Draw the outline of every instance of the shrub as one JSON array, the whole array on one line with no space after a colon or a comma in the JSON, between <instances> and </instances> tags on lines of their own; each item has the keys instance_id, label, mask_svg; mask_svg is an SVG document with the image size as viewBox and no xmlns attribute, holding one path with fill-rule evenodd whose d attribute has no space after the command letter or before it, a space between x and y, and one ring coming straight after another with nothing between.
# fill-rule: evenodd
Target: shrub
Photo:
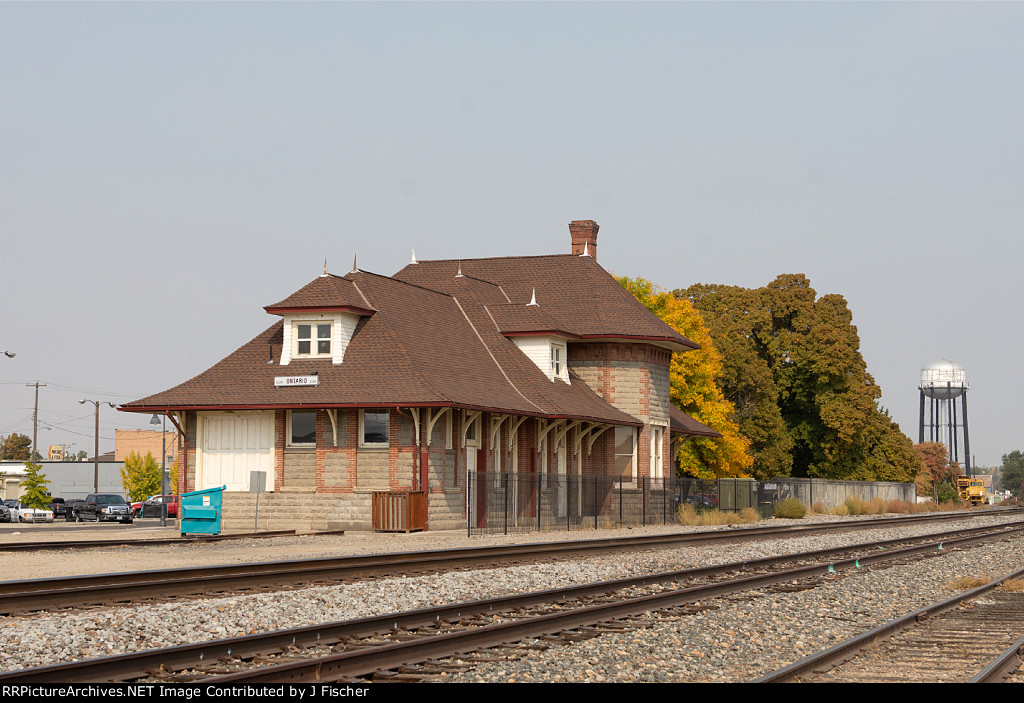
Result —
<instances>
[{"instance_id":1,"label":"shrub","mask_svg":"<svg viewBox=\"0 0 1024 703\"><path fill-rule=\"evenodd\" d=\"M949 581L946 585L947 589L962 591L974 589L984 585L990 582L991 578L987 576L961 576Z\"/></svg>"},{"instance_id":2,"label":"shrub","mask_svg":"<svg viewBox=\"0 0 1024 703\"><path fill-rule=\"evenodd\" d=\"M874 498L867 502L867 506L868 514L873 515L884 514L887 510L887 504L885 500L881 498Z\"/></svg>"},{"instance_id":3,"label":"shrub","mask_svg":"<svg viewBox=\"0 0 1024 703\"><path fill-rule=\"evenodd\" d=\"M825 509L823 503L819 501L812 504L810 511L813 514L825 514Z\"/></svg>"},{"instance_id":4,"label":"shrub","mask_svg":"<svg viewBox=\"0 0 1024 703\"><path fill-rule=\"evenodd\" d=\"M774 507L775 518L799 519L805 516L807 512L806 508L797 498L790 498L777 502Z\"/></svg>"},{"instance_id":5,"label":"shrub","mask_svg":"<svg viewBox=\"0 0 1024 703\"><path fill-rule=\"evenodd\" d=\"M938 501L941 505L944 503L951 503L959 505L960 501L960 497L956 490L953 486L951 482L947 481L940 484L937 488Z\"/></svg>"},{"instance_id":6,"label":"shrub","mask_svg":"<svg viewBox=\"0 0 1024 703\"><path fill-rule=\"evenodd\" d=\"M677 518L680 524L687 526L694 526L699 524L699 520L695 508L690 503L681 503L677 509Z\"/></svg>"},{"instance_id":7,"label":"shrub","mask_svg":"<svg viewBox=\"0 0 1024 703\"><path fill-rule=\"evenodd\" d=\"M715 509L711 509L703 512L700 516L702 525L709 526L714 526L731 524L728 516L731 514Z\"/></svg>"},{"instance_id":8,"label":"shrub","mask_svg":"<svg viewBox=\"0 0 1024 703\"><path fill-rule=\"evenodd\" d=\"M750 524L756 523L760 521L760 516L754 508L750 507L747 507L740 510L739 517L743 523Z\"/></svg>"},{"instance_id":9,"label":"shrub","mask_svg":"<svg viewBox=\"0 0 1024 703\"><path fill-rule=\"evenodd\" d=\"M829 515L842 516L846 516L850 515L850 511L846 504L840 504L829 510Z\"/></svg>"},{"instance_id":10,"label":"shrub","mask_svg":"<svg viewBox=\"0 0 1024 703\"><path fill-rule=\"evenodd\" d=\"M1024 591L1024 580L1020 579L1008 579L1001 584L1000 588L1005 591L1010 592L1020 592Z\"/></svg>"},{"instance_id":11,"label":"shrub","mask_svg":"<svg viewBox=\"0 0 1024 703\"><path fill-rule=\"evenodd\" d=\"M911 506L908 502L900 500L891 500L887 502L886 512L893 513L908 513L912 512Z\"/></svg>"}]
</instances>

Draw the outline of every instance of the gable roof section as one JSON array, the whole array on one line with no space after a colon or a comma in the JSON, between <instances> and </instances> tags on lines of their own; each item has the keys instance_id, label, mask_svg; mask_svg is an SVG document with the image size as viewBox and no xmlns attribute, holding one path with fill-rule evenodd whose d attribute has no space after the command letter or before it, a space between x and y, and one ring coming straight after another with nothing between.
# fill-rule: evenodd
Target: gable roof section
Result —
<instances>
[{"instance_id":1,"label":"gable roof section","mask_svg":"<svg viewBox=\"0 0 1024 703\"><path fill-rule=\"evenodd\" d=\"M353 281L342 277L326 274L315 279L298 291L276 304L265 306L267 312L273 314L283 314L287 312L311 312L346 311L364 315L371 315L376 311Z\"/></svg>"},{"instance_id":2,"label":"gable roof section","mask_svg":"<svg viewBox=\"0 0 1024 703\"><path fill-rule=\"evenodd\" d=\"M451 292L457 279L456 272L461 269L464 277L486 281L500 288L513 304L527 305L535 289L537 301L544 314L555 321L555 327L582 338L615 338L644 341L665 346L677 351L698 349L699 345L681 334L652 314L591 257L566 254L545 256L423 261L408 265L396 274L394 278L445 292Z\"/></svg>"},{"instance_id":3,"label":"gable roof section","mask_svg":"<svg viewBox=\"0 0 1024 703\"><path fill-rule=\"evenodd\" d=\"M267 310L273 312L318 309L339 309L352 303L354 292L373 315L362 319L346 349L343 364L333 364L330 359L294 359L287 367L279 365L284 321L280 321L201 374L169 390L126 404L123 409L144 412L160 409L244 409L287 407L455 406L556 418L562 417L635 426L642 424L635 418L613 407L578 379L570 385L549 381L498 329L480 301L504 305L508 299L498 285L466 277L451 287L463 298L369 272L356 271L344 276L322 277ZM274 387L275 376L317 375L317 386ZM329 291L339 291L339 298L330 298Z\"/></svg>"}]
</instances>

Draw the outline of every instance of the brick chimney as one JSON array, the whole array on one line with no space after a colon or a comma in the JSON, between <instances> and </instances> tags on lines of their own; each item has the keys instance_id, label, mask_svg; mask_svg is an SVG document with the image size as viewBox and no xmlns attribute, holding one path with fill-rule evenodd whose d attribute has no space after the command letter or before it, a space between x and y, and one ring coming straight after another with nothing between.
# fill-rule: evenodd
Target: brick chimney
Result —
<instances>
[{"instance_id":1,"label":"brick chimney","mask_svg":"<svg viewBox=\"0 0 1024 703\"><path fill-rule=\"evenodd\" d=\"M594 220L580 220L578 221L572 221L569 225L571 236L571 252L576 255L582 255L586 247L586 252L596 260L597 237L599 226Z\"/></svg>"}]
</instances>

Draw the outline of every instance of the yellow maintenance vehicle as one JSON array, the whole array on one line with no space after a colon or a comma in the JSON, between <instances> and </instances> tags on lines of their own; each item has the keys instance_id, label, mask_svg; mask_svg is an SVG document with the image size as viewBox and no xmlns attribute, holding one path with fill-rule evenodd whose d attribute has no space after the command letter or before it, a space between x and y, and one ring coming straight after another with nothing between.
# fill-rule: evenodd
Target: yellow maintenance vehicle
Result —
<instances>
[{"instance_id":1,"label":"yellow maintenance vehicle","mask_svg":"<svg viewBox=\"0 0 1024 703\"><path fill-rule=\"evenodd\" d=\"M987 498L983 481L979 478L961 477L956 480L957 491L963 503L969 503L973 506L986 504Z\"/></svg>"}]
</instances>

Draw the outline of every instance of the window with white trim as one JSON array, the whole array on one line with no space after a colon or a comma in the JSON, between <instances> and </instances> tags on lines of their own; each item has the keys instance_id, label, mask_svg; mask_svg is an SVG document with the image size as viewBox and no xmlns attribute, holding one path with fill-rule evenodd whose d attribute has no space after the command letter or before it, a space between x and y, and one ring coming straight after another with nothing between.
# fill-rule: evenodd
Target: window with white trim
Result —
<instances>
[{"instance_id":1,"label":"window with white trim","mask_svg":"<svg viewBox=\"0 0 1024 703\"><path fill-rule=\"evenodd\" d=\"M635 428L616 426L614 432L614 451L615 473L621 483L636 483L636 471L635 452L636 448L635 435Z\"/></svg>"},{"instance_id":2,"label":"window with white trim","mask_svg":"<svg viewBox=\"0 0 1024 703\"><path fill-rule=\"evenodd\" d=\"M553 378L561 378L563 374L563 370L565 358L566 348L564 344L551 343L551 371Z\"/></svg>"},{"instance_id":3,"label":"window with white trim","mask_svg":"<svg viewBox=\"0 0 1024 703\"><path fill-rule=\"evenodd\" d=\"M650 476L652 479L660 481L664 478L663 449L664 437L664 427L653 425L651 427L651 457Z\"/></svg>"},{"instance_id":4,"label":"window with white trim","mask_svg":"<svg viewBox=\"0 0 1024 703\"><path fill-rule=\"evenodd\" d=\"M332 322L295 321L293 325L293 345L292 356L309 358L320 357L332 357Z\"/></svg>"}]
</instances>

